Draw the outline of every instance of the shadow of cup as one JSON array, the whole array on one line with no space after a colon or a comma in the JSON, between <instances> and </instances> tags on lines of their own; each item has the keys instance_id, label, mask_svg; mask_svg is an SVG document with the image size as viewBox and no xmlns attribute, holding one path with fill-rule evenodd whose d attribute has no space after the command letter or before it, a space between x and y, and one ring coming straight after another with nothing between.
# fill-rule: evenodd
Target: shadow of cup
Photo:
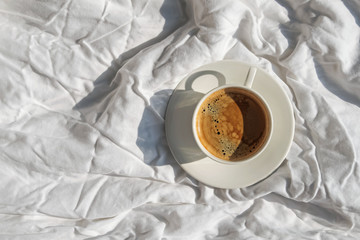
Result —
<instances>
[{"instance_id":1,"label":"shadow of cup","mask_svg":"<svg viewBox=\"0 0 360 240\"><path fill-rule=\"evenodd\" d=\"M172 143L171 140L173 138L168 139L170 148L173 145L172 151L173 153L181 163L187 163L196 161L205 158L206 156L197 145L194 138L192 130L192 118L197 104L205 94L207 92L218 86L224 85L226 82L224 75L216 71L200 71L190 75L185 82L185 90L175 90L170 100L166 114L170 121L171 127L167 128L168 133L172 136L176 136L177 140ZM199 92L197 85L204 85L204 80L209 89L204 90L203 86ZM170 107L176 103L176 109Z\"/></svg>"},{"instance_id":2,"label":"shadow of cup","mask_svg":"<svg viewBox=\"0 0 360 240\"><path fill-rule=\"evenodd\" d=\"M187 79L185 83L185 90L199 91L198 90L197 83L199 83L203 84L203 82L206 82L209 88L205 90L205 93L211 90L216 87L224 85L226 82L225 76L221 73L216 71L206 70L207 71L202 71L196 72L190 75ZM200 92L204 93L204 89Z\"/></svg>"}]
</instances>

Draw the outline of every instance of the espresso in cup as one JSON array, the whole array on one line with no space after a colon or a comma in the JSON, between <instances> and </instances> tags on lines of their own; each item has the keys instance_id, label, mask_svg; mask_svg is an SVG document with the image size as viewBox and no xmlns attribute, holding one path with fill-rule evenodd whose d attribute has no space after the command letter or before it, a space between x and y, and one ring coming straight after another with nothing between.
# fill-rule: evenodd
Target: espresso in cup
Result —
<instances>
[{"instance_id":1,"label":"espresso in cup","mask_svg":"<svg viewBox=\"0 0 360 240\"><path fill-rule=\"evenodd\" d=\"M263 101L254 93L243 88L229 87L215 91L203 101L196 115L196 133L203 147L211 154L219 159L231 161L240 161L249 158L257 153L261 149L268 139L270 132L271 124L269 111Z\"/></svg>"}]
</instances>

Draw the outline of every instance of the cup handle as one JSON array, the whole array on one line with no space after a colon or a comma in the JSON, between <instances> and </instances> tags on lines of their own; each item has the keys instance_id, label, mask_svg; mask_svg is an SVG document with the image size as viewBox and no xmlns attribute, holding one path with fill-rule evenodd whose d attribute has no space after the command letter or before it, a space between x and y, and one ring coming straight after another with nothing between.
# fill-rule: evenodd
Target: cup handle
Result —
<instances>
[{"instance_id":1,"label":"cup handle","mask_svg":"<svg viewBox=\"0 0 360 240\"><path fill-rule=\"evenodd\" d=\"M245 84L244 85L249 88L251 88L257 71L257 68L253 67L250 67L247 77L245 81Z\"/></svg>"}]
</instances>

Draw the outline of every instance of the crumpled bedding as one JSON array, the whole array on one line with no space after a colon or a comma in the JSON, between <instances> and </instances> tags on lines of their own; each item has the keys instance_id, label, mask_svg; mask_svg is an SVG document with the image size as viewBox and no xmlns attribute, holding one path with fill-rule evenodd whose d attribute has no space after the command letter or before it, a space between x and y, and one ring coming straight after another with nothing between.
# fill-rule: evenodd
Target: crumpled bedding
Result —
<instances>
[{"instance_id":1,"label":"crumpled bedding","mask_svg":"<svg viewBox=\"0 0 360 240\"><path fill-rule=\"evenodd\" d=\"M360 144L360 54L360 3L355 0L331 1L322 0L310 1L204 1L137 0L65 1L14 0L0 2L0 183L0 239L360 239L360 172L359 168ZM181 169L170 152L165 136L164 119L167 104L173 90L182 78L199 66L224 59L234 59L256 65L278 76L293 105L296 124L295 135L290 151L280 167L268 177L257 184L242 189L216 189L197 181Z\"/></svg>"}]
</instances>

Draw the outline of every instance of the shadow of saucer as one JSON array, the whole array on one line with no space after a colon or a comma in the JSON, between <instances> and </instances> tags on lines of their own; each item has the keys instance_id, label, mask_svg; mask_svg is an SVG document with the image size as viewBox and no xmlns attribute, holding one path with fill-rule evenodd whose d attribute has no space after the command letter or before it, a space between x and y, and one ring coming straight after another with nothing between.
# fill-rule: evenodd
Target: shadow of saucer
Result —
<instances>
[{"instance_id":1,"label":"shadow of saucer","mask_svg":"<svg viewBox=\"0 0 360 240\"><path fill-rule=\"evenodd\" d=\"M146 164L153 166L171 165L176 163L172 156L166 140L164 125L165 105L173 91L169 89L165 89L157 92L150 98L150 105L146 106L143 113L142 117L137 130L138 133L136 143L137 147L142 151L143 155L143 159Z\"/></svg>"}]
</instances>

